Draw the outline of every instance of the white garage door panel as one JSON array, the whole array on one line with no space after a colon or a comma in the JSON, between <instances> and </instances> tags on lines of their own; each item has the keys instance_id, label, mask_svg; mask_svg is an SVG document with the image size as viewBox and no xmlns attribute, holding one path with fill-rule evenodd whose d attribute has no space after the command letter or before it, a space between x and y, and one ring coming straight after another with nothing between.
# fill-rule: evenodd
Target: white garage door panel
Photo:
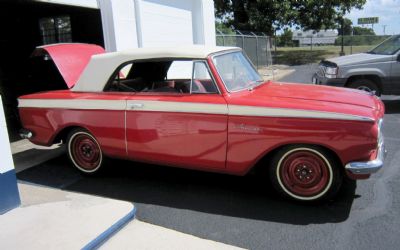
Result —
<instances>
[{"instance_id":1,"label":"white garage door panel","mask_svg":"<svg viewBox=\"0 0 400 250\"><path fill-rule=\"evenodd\" d=\"M169 5L158 4L153 2L143 1L141 3L141 11L142 41L143 47L151 47L184 45L193 44L192 15L191 5L186 2L179 1L181 6L177 3L171 4L176 1L171 1Z\"/></svg>"}]
</instances>

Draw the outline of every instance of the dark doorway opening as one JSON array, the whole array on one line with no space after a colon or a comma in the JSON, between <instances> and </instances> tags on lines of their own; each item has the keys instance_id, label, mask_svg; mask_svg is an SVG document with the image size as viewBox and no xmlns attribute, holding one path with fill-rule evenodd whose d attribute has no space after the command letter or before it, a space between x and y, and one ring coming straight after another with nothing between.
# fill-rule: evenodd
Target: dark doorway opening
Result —
<instances>
[{"instance_id":1,"label":"dark doorway opening","mask_svg":"<svg viewBox=\"0 0 400 250\"><path fill-rule=\"evenodd\" d=\"M0 1L0 45L2 49L0 64L0 90L5 108L6 118L11 141L18 140L17 132L20 127L18 119L17 102L18 96L29 91L29 75L33 70L29 68L32 64L30 56L35 47L46 44L64 42L76 42L97 44L104 47L103 35L100 10L88 8L23 0L15 1ZM43 74L44 81L52 75L50 74Z\"/></svg>"}]
</instances>

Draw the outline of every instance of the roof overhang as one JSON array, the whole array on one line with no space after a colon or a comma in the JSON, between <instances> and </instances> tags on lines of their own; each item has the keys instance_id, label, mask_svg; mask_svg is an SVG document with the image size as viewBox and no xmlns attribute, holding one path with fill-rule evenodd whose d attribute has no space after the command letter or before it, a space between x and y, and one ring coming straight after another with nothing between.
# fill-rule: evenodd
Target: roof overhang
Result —
<instances>
[{"instance_id":1,"label":"roof overhang","mask_svg":"<svg viewBox=\"0 0 400 250\"><path fill-rule=\"evenodd\" d=\"M97 0L84 0L86 1L78 0L35 0L33 1L40 2L55 4L58 4L71 6L82 7L86 8L99 9L98 5Z\"/></svg>"},{"instance_id":2,"label":"roof overhang","mask_svg":"<svg viewBox=\"0 0 400 250\"><path fill-rule=\"evenodd\" d=\"M111 52L93 56L85 69L80 76L78 81L74 87L70 90L78 92L101 92L114 71L120 66L127 62L139 60L175 59L207 59L208 56L218 53L226 53L234 51L240 51L241 49L237 47L224 47L212 46L192 45L190 46L186 46L162 48L152 48L154 47L133 49L117 52Z\"/></svg>"}]
</instances>

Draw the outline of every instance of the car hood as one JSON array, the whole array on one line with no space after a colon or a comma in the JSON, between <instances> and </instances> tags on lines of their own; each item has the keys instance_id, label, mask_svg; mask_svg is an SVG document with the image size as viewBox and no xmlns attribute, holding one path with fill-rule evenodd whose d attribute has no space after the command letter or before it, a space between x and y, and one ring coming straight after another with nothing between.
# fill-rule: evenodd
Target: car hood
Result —
<instances>
[{"instance_id":1,"label":"car hood","mask_svg":"<svg viewBox=\"0 0 400 250\"><path fill-rule=\"evenodd\" d=\"M36 48L32 54L32 56L47 56L53 60L64 80L68 87L68 88L72 88L75 84L91 58L92 55L105 53L105 50L101 46L90 44L70 43L65 44L54 44L41 46Z\"/></svg>"},{"instance_id":2,"label":"car hood","mask_svg":"<svg viewBox=\"0 0 400 250\"><path fill-rule=\"evenodd\" d=\"M341 66L355 65L373 63L384 62L390 60L391 60L392 56L390 55L382 55L366 53L358 53L360 54L355 54L351 55L338 57L334 58L331 58L325 61L336 63L335 64L340 67Z\"/></svg>"},{"instance_id":3,"label":"car hood","mask_svg":"<svg viewBox=\"0 0 400 250\"><path fill-rule=\"evenodd\" d=\"M230 95L229 100L229 104L252 106L261 106L275 108L280 108L302 110L310 110L335 113L347 114L365 117L373 121L384 112L384 107L382 103L377 97L373 96L366 92L352 89L306 84L282 83L272 82L267 82L251 91L241 91Z\"/></svg>"}]
</instances>

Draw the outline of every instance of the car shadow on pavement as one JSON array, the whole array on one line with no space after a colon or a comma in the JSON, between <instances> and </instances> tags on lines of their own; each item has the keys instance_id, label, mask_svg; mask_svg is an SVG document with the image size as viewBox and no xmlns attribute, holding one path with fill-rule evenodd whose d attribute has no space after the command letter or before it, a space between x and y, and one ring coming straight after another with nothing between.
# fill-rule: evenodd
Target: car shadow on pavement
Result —
<instances>
[{"instance_id":1,"label":"car shadow on pavement","mask_svg":"<svg viewBox=\"0 0 400 250\"><path fill-rule=\"evenodd\" d=\"M152 205L171 208L182 209L206 213L235 217L300 225L327 223L336 223L344 221L348 218L355 195L356 186L355 182L345 182L339 194L334 200L319 204L310 205L297 203L285 200L279 197L264 178L255 174L242 177L180 169L119 160L111 160L108 165L108 170L100 176L91 177L83 176L70 166L66 156L61 156L43 164L26 170L18 174L18 180L71 191L134 202L138 208L138 214L140 219L140 210Z\"/></svg>"},{"instance_id":2,"label":"car shadow on pavement","mask_svg":"<svg viewBox=\"0 0 400 250\"><path fill-rule=\"evenodd\" d=\"M65 147L58 147L42 149L36 148L30 148L29 149L30 145L26 146L22 145L23 150L12 155L13 160L15 169L17 173L29 168L33 166L36 166L42 163L59 156L65 152Z\"/></svg>"}]
</instances>

